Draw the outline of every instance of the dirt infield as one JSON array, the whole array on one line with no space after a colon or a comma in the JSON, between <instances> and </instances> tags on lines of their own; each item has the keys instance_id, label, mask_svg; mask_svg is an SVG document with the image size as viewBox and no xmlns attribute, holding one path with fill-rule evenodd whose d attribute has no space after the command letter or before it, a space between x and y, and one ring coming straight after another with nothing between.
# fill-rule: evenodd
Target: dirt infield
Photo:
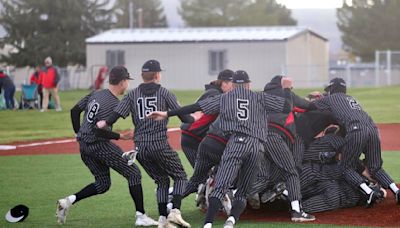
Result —
<instances>
[{"instance_id":1,"label":"dirt infield","mask_svg":"<svg viewBox=\"0 0 400 228\"><path fill-rule=\"evenodd\" d=\"M318 213L314 213L317 219L309 224L322 224L343 225L383 227L400 227L400 206L396 205L393 194L388 191L388 197L382 202L376 205L372 208L367 209L362 207L357 207L332 211ZM259 210L246 209L240 219L243 220L249 220L263 222L290 222L289 212L285 211L273 211L263 208Z\"/></svg>"},{"instance_id":2,"label":"dirt infield","mask_svg":"<svg viewBox=\"0 0 400 228\"><path fill-rule=\"evenodd\" d=\"M79 153L79 147L77 142L72 139L53 139L49 140L44 140L25 142L16 142L6 145L9 146L14 146L14 149L2 150L0 148L0 156L27 155L59 154L68 154ZM400 124L379 124L378 126L380 131L382 143L382 150L391 151L400 151L400 142L396 133L400 132ZM169 140L170 144L174 149L179 150L180 148L180 131L177 129L170 129L169 134ZM133 146L131 141L116 141L117 144L122 147L122 149L126 151L134 147Z\"/></svg>"}]
</instances>

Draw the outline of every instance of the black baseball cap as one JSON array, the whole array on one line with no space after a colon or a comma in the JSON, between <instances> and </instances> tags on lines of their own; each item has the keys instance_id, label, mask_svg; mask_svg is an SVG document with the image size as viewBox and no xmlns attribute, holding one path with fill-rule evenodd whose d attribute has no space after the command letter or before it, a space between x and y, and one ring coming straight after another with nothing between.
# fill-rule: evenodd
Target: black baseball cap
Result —
<instances>
[{"instance_id":1,"label":"black baseball cap","mask_svg":"<svg viewBox=\"0 0 400 228\"><path fill-rule=\"evenodd\" d=\"M226 69L222 71L218 74L218 78L217 79L225 81L232 81L233 79L234 72L233 71L229 69Z\"/></svg>"},{"instance_id":2,"label":"black baseball cap","mask_svg":"<svg viewBox=\"0 0 400 228\"><path fill-rule=\"evenodd\" d=\"M242 83L247 83L251 82L248 75L245 71L241 70L237 70L239 71L234 72L233 79L233 83L241 84Z\"/></svg>"},{"instance_id":3,"label":"black baseball cap","mask_svg":"<svg viewBox=\"0 0 400 228\"><path fill-rule=\"evenodd\" d=\"M12 223L21 222L26 219L29 213L29 208L26 206L21 204L14 207L7 212L5 218L8 222Z\"/></svg>"},{"instance_id":4,"label":"black baseball cap","mask_svg":"<svg viewBox=\"0 0 400 228\"><path fill-rule=\"evenodd\" d=\"M154 60L149 60L144 63L142 67L142 72L158 72L162 71L161 66L160 68L160 63L156 60L152 59Z\"/></svg>"},{"instance_id":5,"label":"black baseball cap","mask_svg":"<svg viewBox=\"0 0 400 228\"><path fill-rule=\"evenodd\" d=\"M345 83L344 79L340 78L334 78L330 80L329 84L325 87L324 91L328 92L330 89L330 88L334 87L336 88L340 86L345 87L346 87L346 81Z\"/></svg>"},{"instance_id":6,"label":"black baseball cap","mask_svg":"<svg viewBox=\"0 0 400 228\"><path fill-rule=\"evenodd\" d=\"M120 81L127 80L133 80L133 78L130 78L130 75L127 69L123 66L116 66L112 68L109 74L109 83L113 85L115 85L119 83Z\"/></svg>"}]
</instances>

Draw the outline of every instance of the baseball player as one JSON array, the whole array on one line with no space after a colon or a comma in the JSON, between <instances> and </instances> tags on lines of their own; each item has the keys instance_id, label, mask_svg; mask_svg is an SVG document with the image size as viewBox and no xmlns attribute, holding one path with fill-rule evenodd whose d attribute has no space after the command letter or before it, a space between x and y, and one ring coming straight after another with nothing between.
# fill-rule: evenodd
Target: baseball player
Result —
<instances>
[{"instance_id":1,"label":"baseball player","mask_svg":"<svg viewBox=\"0 0 400 228\"><path fill-rule=\"evenodd\" d=\"M80 146L81 159L95 178L95 182L90 184L78 192L63 199L57 200L57 205L56 216L59 223L65 223L66 219L67 213L71 206L81 200L98 194L102 194L109 190L111 184L110 173L110 167L127 179L130 193L136 207L136 220L135 225L140 226L148 226L157 225L157 222L150 218L145 213L143 202L143 194L141 182L141 174L139 169L136 165L128 166L125 159L121 157L123 153L119 147L110 141L110 139L129 139L133 136L130 134L118 134L110 131L100 130L96 128L96 121L107 117L113 110L119 102L118 96L123 94L129 85L128 80L131 79L126 68L121 66L117 66L112 69L109 75L109 89L99 90L88 95L79 101L71 110L71 118L74 130L77 135L77 140ZM80 126L80 114L85 110L85 118Z\"/></svg>"},{"instance_id":2,"label":"baseball player","mask_svg":"<svg viewBox=\"0 0 400 228\"><path fill-rule=\"evenodd\" d=\"M291 215L291 220L298 222L311 221L315 220L315 216L305 213L301 208L301 194L299 174L296 168L296 163L292 152L295 141L296 134L294 118L293 112L288 113L275 113L268 116L268 133L264 143L267 159L269 160L282 170L283 180L285 181L288 192L288 198L291 203L292 212ZM265 93L283 97L285 93L279 81L286 77L276 76L265 86L264 91ZM291 92L294 106L305 109L308 109L310 103Z\"/></svg>"},{"instance_id":3,"label":"baseball player","mask_svg":"<svg viewBox=\"0 0 400 228\"><path fill-rule=\"evenodd\" d=\"M390 188L395 195L397 204L400 204L400 193L398 188L389 175L383 170L382 165L381 150L379 134L377 127L368 114L364 111L359 103L352 97L346 94L346 82L341 78L333 78L325 89L329 95L315 101L314 104L319 110L331 112L336 121L340 123L344 126L347 133L345 137L346 143L343 150L342 157L342 163L344 170L344 175L347 181L355 187L361 188L368 196L366 205L370 207L379 199L377 192L368 187L363 178L355 170L361 153L365 154L366 164L371 174L385 189Z\"/></svg>"},{"instance_id":4,"label":"baseball player","mask_svg":"<svg viewBox=\"0 0 400 228\"><path fill-rule=\"evenodd\" d=\"M167 139L167 128L168 120L160 121L156 121L146 118L146 115L153 111L161 110L161 111L180 108L175 95L160 85L161 75L162 70L158 61L154 60L147 60L142 67L142 78L144 82L127 94L105 121L99 121L97 125L100 128L110 126L117 121L120 117L125 118L131 113L133 124L135 126L134 137L134 142L138 152L137 159L149 175L157 185L157 198L159 213L159 226L163 227L167 226L171 223L190 228L190 224L183 220L180 209L182 196L187 182L187 177L177 153L169 145ZM168 190L170 186L170 177L174 180L173 197L172 201L173 207L169 214L167 212L168 194ZM183 121L190 122L194 119L189 116L180 116Z\"/></svg>"},{"instance_id":5,"label":"baseball player","mask_svg":"<svg viewBox=\"0 0 400 228\"><path fill-rule=\"evenodd\" d=\"M283 98L270 95L265 93L253 92L249 89L250 83L248 75L245 71L240 70L235 72L233 77L234 89L228 93L203 100L193 105L186 106L179 110L174 110L167 112L154 112L148 116L157 119L163 119L169 116L186 113L192 113L200 110L207 114L215 114L219 113L220 119L220 126L225 135L229 135L229 139L226 147L221 159L220 165L215 178L216 182L214 191L210 194L209 201L209 206L205 220L204 227L212 227L212 223L217 212L222 205L222 201L226 193L233 184L240 173L237 185L238 188L232 205L232 209L229 217L225 223L224 227L233 227L236 221L245 208L246 202L246 195L250 184L255 176L259 166L259 158L261 154L260 150L267 133L267 126L266 124L267 114L273 112L291 112L291 102L290 89L293 82L289 79L283 79L282 82L286 94L288 94L287 101Z\"/></svg>"},{"instance_id":6,"label":"baseball player","mask_svg":"<svg viewBox=\"0 0 400 228\"><path fill-rule=\"evenodd\" d=\"M195 167L195 162L199 145L205 136L210 125L217 117L217 115L203 115L199 119L192 123L183 123L181 126L181 146L184 153L193 168ZM206 85L205 86L205 92L199 97L198 101L203 100L209 97L217 95L230 91L232 88L232 83L233 71L228 69L227 69L220 72L217 79Z\"/></svg>"}]
</instances>

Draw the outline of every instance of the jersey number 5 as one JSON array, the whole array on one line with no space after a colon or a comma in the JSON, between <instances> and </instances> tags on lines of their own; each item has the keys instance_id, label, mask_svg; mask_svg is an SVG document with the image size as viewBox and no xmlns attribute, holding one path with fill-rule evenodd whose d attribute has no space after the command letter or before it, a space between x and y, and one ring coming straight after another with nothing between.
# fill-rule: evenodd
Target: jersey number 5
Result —
<instances>
[{"instance_id":1,"label":"jersey number 5","mask_svg":"<svg viewBox=\"0 0 400 228\"><path fill-rule=\"evenodd\" d=\"M248 119L249 111L248 107L249 103L249 100L245 99L237 99L237 118L240 120L246 120Z\"/></svg>"},{"instance_id":2,"label":"jersey number 5","mask_svg":"<svg viewBox=\"0 0 400 228\"><path fill-rule=\"evenodd\" d=\"M157 99L156 97L144 97L146 98L140 97L137 101L137 105L139 117L139 119L143 119L151 112L157 111L157 105L156 107Z\"/></svg>"}]
</instances>

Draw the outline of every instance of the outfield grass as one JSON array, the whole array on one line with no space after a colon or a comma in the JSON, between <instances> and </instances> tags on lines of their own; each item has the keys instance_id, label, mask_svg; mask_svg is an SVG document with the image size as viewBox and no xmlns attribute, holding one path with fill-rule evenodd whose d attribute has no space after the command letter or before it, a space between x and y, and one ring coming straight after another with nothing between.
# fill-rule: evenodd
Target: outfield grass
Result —
<instances>
[{"instance_id":1,"label":"outfield grass","mask_svg":"<svg viewBox=\"0 0 400 228\"><path fill-rule=\"evenodd\" d=\"M57 199L74 193L93 181L93 177L80 159L78 154L72 155L47 155L25 156L0 156L0 165L1 169L0 176L0 216L4 216L8 209L18 204L26 204L30 209L30 214L27 220L20 224L9 224L4 219L0 219L0 227L49 227L57 225L55 217L55 203ZM134 223L134 214L133 204L129 194L127 184L125 179L112 171L112 185L110 190L105 194L81 201L72 208L67 220L67 227L132 227ZM146 212L154 218L158 217L155 195L155 185L142 169L142 180L144 192ZM205 216L194 205L194 194L183 201L182 209L184 218L191 223L193 227L200 227ZM400 152L385 152L383 156L385 170L390 173L398 184L400 181L400 174L398 167L400 160ZM239 221L238 226L243 227L297 227L301 225L290 223L264 223L244 221ZM179 153L180 157L189 176L193 173L183 153ZM223 219L217 218L216 227L221 226ZM333 227L330 226L314 225L318 227ZM306 227L314 227L313 224Z\"/></svg>"},{"instance_id":2,"label":"outfield grass","mask_svg":"<svg viewBox=\"0 0 400 228\"><path fill-rule=\"evenodd\" d=\"M45 113L41 113L36 110L16 111L0 111L0 117L1 121L0 128L0 143L7 143L17 141L21 141L52 138L74 137L70 121L70 115L69 111L77 101L90 91L84 90L76 90L74 91L64 91L60 92L62 103L63 111L58 113L53 111ZM356 98L377 123L400 123L400 104L399 100L400 94L400 86L395 87L371 88L356 89L352 89L348 92ZM202 91L173 91L182 105L190 104L195 101ZM129 116L127 119L118 121L113 129L117 130L124 130L132 128L131 120ZM316 89L297 89L295 92L302 96ZM171 118L170 123L170 127L178 127L180 123L177 118Z\"/></svg>"}]
</instances>

